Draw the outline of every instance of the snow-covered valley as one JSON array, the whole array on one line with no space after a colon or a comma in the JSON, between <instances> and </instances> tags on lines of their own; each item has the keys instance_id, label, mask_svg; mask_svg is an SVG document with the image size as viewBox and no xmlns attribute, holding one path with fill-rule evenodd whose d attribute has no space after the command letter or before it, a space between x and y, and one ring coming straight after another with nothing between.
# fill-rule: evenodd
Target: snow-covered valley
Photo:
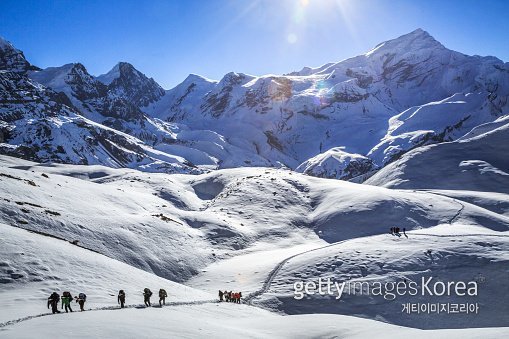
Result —
<instances>
[{"instance_id":1,"label":"snow-covered valley","mask_svg":"<svg viewBox=\"0 0 509 339\"><path fill-rule=\"evenodd\" d=\"M85 319L94 322L92 333L107 337L114 335L114 329L132 321L131 335L151 336L175 335L193 337L209 334L213 337L230 330L233 336L262 337L266 336L284 337L341 335L363 337L383 330L387 336L426 335L469 337L499 337L507 332L507 300L503 292L507 282L509 222L506 193L454 191L399 190L311 177L287 170L264 168L246 168L223 170L201 175L170 175L94 166L43 164L2 156L0 160L2 257L0 300L2 304L0 337L24 337L38 327L65 321L76 337L91 335L80 332L79 323ZM391 302L379 297L354 296L348 290L340 301L320 296L294 300L294 282L332 277L341 281L397 281L404 278L418 280L422 275L445 281L452 279L472 280L482 276L486 282L479 285L480 314L452 316L401 315L400 307L406 298ZM52 290L66 290L87 292L89 313L46 316L46 299ZM169 293L169 305L160 310L138 309L142 303L142 289L145 285L155 290L163 286ZM218 288L243 292L246 305L216 304ZM126 289L130 309L116 311L116 291ZM394 225L405 227L408 237L391 235L388 231ZM499 329L443 330L439 328L495 327ZM139 312L150 312L148 323L138 316ZM437 329L432 332L407 329L406 327ZM158 320L167 318L169 323L153 326Z\"/></svg>"},{"instance_id":2,"label":"snow-covered valley","mask_svg":"<svg viewBox=\"0 0 509 339\"><path fill-rule=\"evenodd\" d=\"M366 53L345 60L282 75L253 76L232 71L218 81L191 74L181 83L168 91L128 63L120 62L108 73L94 77L80 62L41 69L27 61L22 52L0 37L0 338L52 337L63 328L68 337L129 337L366 338L501 338L509 336L509 65L494 57L469 56L448 49L422 29L382 42ZM46 307L51 292L87 293L85 311L54 315ZM386 286L408 285L429 280L454 292L394 295ZM242 291L242 304L218 302L218 291ZM405 312L405 304L428 304L428 312ZM143 288L152 289L154 307L143 306ZM127 292L127 308L119 308L116 295L121 288ZM156 305L159 287L169 292L165 307ZM384 284L387 293L361 293L376 283ZM474 306L474 311L449 312L450 304ZM429 304L448 304L447 312L429 312ZM334 279L324 290L309 287ZM461 294L463 281L473 289Z\"/></svg>"}]
</instances>

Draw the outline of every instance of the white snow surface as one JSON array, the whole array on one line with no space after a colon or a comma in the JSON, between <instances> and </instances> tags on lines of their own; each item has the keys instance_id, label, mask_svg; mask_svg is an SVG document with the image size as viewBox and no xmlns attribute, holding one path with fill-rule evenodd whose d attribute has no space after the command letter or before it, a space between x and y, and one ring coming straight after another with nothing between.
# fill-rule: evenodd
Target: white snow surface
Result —
<instances>
[{"instance_id":1,"label":"white snow surface","mask_svg":"<svg viewBox=\"0 0 509 339\"><path fill-rule=\"evenodd\" d=\"M142 337L176 336L181 337L223 336L226 330L233 337L298 337L329 336L362 337L368 336L391 337L406 336L499 337L507 334L506 297L496 292L504 289L507 276L509 219L506 194L469 191L432 191L398 190L311 177L283 169L249 168L221 170L197 176L158 174L96 166L40 164L0 155L0 184L3 194L0 203L0 230L2 235L0 301L0 337L51 336L55 324L67 323L70 337L110 337L123 334ZM377 279L389 281L429 274L442 279L472 279L481 273L490 282L480 286L481 312L477 318L463 318L402 317L396 303L386 304L375 298L346 299L341 302L311 299L293 300L292 286L296 280L332 276L341 279ZM87 312L46 316L45 300L53 290L88 294ZM155 292L163 286L169 293L169 304L161 309L138 309L144 286ZM241 291L251 305L216 304L217 289ZM120 288L127 289L129 309L116 311L116 293ZM409 238L388 235L388 228L396 225L406 229ZM91 322L90 332L82 330L84 321ZM256 306L293 315L275 314ZM438 330L439 328L471 328L466 330ZM407 327L437 329L430 332ZM473 329L471 327L497 326L497 328ZM424 254L432 249L432 259Z\"/></svg>"},{"instance_id":2,"label":"white snow surface","mask_svg":"<svg viewBox=\"0 0 509 339\"><path fill-rule=\"evenodd\" d=\"M386 166L366 181L366 184L395 188L416 188L464 190L509 193L509 158L504 154L509 154L509 124L506 119L502 119L497 122L472 131L468 137L457 141L422 147L416 149L404 155L398 160Z\"/></svg>"},{"instance_id":3,"label":"white snow surface","mask_svg":"<svg viewBox=\"0 0 509 339\"><path fill-rule=\"evenodd\" d=\"M346 152L340 147L336 148L332 148L300 164L295 170L299 172L318 177L340 179L351 179L374 169L374 163L368 158L359 154L351 154Z\"/></svg>"}]
</instances>

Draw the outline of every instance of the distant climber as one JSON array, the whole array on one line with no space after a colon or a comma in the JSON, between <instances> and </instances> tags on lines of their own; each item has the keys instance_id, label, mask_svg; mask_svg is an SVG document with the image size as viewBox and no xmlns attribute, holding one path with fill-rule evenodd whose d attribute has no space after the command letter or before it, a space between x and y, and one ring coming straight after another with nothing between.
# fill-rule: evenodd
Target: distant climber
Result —
<instances>
[{"instance_id":1,"label":"distant climber","mask_svg":"<svg viewBox=\"0 0 509 339\"><path fill-rule=\"evenodd\" d=\"M71 293L66 291L65 293L64 291L61 298L62 304L61 308L63 309L65 305L65 310L67 314L69 312L67 311L73 312L72 308L71 307L71 303L73 299L71 295Z\"/></svg>"},{"instance_id":2,"label":"distant climber","mask_svg":"<svg viewBox=\"0 0 509 339\"><path fill-rule=\"evenodd\" d=\"M219 298L219 302L222 302L223 300L223 295L224 295L223 291L219 290L219 294L218 292Z\"/></svg>"},{"instance_id":3,"label":"distant climber","mask_svg":"<svg viewBox=\"0 0 509 339\"><path fill-rule=\"evenodd\" d=\"M240 304L242 296L242 294L243 293L239 292L237 294L237 303L239 303Z\"/></svg>"},{"instance_id":4,"label":"distant climber","mask_svg":"<svg viewBox=\"0 0 509 339\"><path fill-rule=\"evenodd\" d=\"M165 289L160 289L159 292L159 304L160 306L165 305L165 299L167 296L167 291L166 293Z\"/></svg>"},{"instance_id":5,"label":"distant climber","mask_svg":"<svg viewBox=\"0 0 509 339\"><path fill-rule=\"evenodd\" d=\"M58 306L60 299L60 297L58 293L57 292L53 292L48 299L47 308L48 306L48 310L51 304L52 312L53 314L61 312L58 310Z\"/></svg>"},{"instance_id":6,"label":"distant climber","mask_svg":"<svg viewBox=\"0 0 509 339\"><path fill-rule=\"evenodd\" d=\"M406 238L408 238L407 234L406 233L406 228L403 228L403 233Z\"/></svg>"},{"instance_id":7,"label":"distant climber","mask_svg":"<svg viewBox=\"0 0 509 339\"><path fill-rule=\"evenodd\" d=\"M145 306L150 307L151 305L150 298L152 295L151 289L145 288L143 293Z\"/></svg>"},{"instance_id":8,"label":"distant climber","mask_svg":"<svg viewBox=\"0 0 509 339\"><path fill-rule=\"evenodd\" d=\"M118 294L117 300L120 305L121 305L121 308L124 308L125 301L126 295L124 291L125 290L120 290Z\"/></svg>"},{"instance_id":9,"label":"distant climber","mask_svg":"<svg viewBox=\"0 0 509 339\"><path fill-rule=\"evenodd\" d=\"M86 294L84 293L79 293L79 294L76 298L75 296L76 301L79 305L80 307L80 311L84 311L84 305L86 301Z\"/></svg>"},{"instance_id":10,"label":"distant climber","mask_svg":"<svg viewBox=\"0 0 509 339\"><path fill-rule=\"evenodd\" d=\"M226 302L230 301L229 300L228 296L228 292L226 290L223 292L223 296Z\"/></svg>"}]
</instances>

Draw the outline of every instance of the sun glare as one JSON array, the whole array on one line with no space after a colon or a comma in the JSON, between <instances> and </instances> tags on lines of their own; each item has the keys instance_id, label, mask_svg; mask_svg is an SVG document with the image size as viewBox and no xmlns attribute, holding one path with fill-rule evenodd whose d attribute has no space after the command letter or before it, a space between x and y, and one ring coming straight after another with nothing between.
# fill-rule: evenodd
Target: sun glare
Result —
<instances>
[{"instance_id":1,"label":"sun glare","mask_svg":"<svg viewBox=\"0 0 509 339\"><path fill-rule=\"evenodd\" d=\"M286 30L286 42L289 44L305 43L308 30L311 28L315 28L326 22L330 22L341 21L344 26L346 26L348 32L355 41L356 37L355 27L352 22L352 15L355 5L353 0L291 0L286 2L289 16L288 26Z\"/></svg>"}]
</instances>

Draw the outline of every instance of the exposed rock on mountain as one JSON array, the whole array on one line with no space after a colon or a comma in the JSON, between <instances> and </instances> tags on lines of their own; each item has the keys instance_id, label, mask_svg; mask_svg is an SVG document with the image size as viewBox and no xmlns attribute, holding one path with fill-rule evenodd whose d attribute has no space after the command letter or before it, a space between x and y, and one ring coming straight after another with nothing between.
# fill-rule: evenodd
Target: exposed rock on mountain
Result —
<instances>
[{"instance_id":1,"label":"exposed rock on mountain","mask_svg":"<svg viewBox=\"0 0 509 339\"><path fill-rule=\"evenodd\" d=\"M101 126L127 134L135 138L153 153L186 159L200 170L245 166L286 167L314 175L347 179L395 161L408 151L421 146L457 140L477 126L490 123L509 113L509 65L494 57L469 56L447 49L426 32L420 29L381 44L365 54L316 68L305 67L300 71L282 75L253 76L241 73L229 72L218 82L192 74L175 88L165 91L153 80L125 62L118 63L111 71L96 78L88 73L84 66L78 63L38 70L34 70L19 51L2 39L2 69L19 74L27 73L34 86L77 114ZM24 148L40 142L28 134L23 142ZM31 100L30 95L18 100L20 105ZM52 155L46 159L74 160ZM6 117L15 114L10 110L3 110ZM15 93L19 89L11 88L5 94ZM338 151L355 156L339 155ZM44 86L54 91L43 90Z\"/></svg>"}]
</instances>

